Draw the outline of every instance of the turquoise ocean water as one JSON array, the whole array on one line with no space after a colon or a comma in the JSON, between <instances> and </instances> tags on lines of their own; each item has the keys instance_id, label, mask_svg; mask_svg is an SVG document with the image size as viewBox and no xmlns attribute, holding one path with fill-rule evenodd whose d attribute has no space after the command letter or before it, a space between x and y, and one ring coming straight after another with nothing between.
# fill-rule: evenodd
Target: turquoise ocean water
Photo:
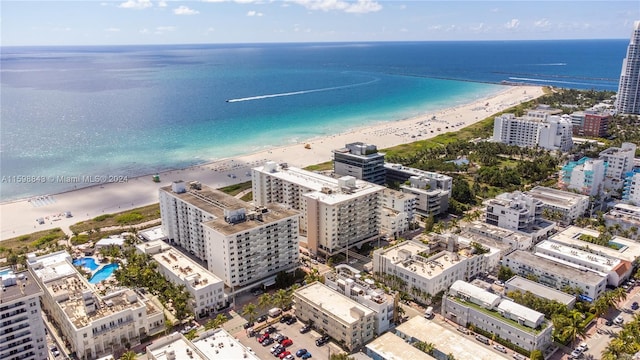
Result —
<instances>
[{"instance_id":1,"label":"turquoise ocean water","mask_svg":"<svg viewBox=\"0 0 640 360\"><path fill-rule=\"evenodd\" d=\"M615 89L627 43L621 40L591 41L392 43L206 45L92 47L3 47L1 54L0 173L7 181L21 176L82 176L121 175L131 177L159 172L346 131L369 124L400 119L471 101L501 91L500 81L512 81L577 88ZM0 188L0 200L4 201L70 190L74 184L46 183L29 184L4 181Z\"/></svg>"}]
</instances>

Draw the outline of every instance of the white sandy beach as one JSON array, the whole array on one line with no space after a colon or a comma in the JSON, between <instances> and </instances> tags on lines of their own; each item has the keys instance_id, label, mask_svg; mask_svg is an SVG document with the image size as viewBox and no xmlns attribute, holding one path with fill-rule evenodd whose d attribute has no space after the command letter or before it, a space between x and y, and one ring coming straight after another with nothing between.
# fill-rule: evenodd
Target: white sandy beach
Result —
<instances>
[{"instance_id":1,"label":"white sandy beach","mask_svg":"<svg viewBox=\"0 0 640 360\"><path fill-rule=\"evenodd\" d=\"M444 132L455 131L522 102L541 96L543 92L541 87L529 86L507 86L504 91L489 98L480 99L471 103L403 120L389 122L344 133L311 140L298 144L285 146L180 170L171 171L160 174L161 183L154 183L150 176L130 178L125 182L108 184L81 189L65 193L34 198L0 204L0 240L6 239L41 230L60 227L69 234L69 225L107 213L113 213L158 202L158 189L176 180L192 181L196 180L215 188L250 180L249 172L251 168L267 161L285 162L297 168L332 160L332 150L344 147L347 143L359 141L376 145L380 149L430 138ZM66 211L70 211L74 217L68 218L63 215ZM45 218L45 223L41 225L35 221L39 218ZM310 144L311 149L305 149L305 144Z\"/></svg>"}]
</instances>

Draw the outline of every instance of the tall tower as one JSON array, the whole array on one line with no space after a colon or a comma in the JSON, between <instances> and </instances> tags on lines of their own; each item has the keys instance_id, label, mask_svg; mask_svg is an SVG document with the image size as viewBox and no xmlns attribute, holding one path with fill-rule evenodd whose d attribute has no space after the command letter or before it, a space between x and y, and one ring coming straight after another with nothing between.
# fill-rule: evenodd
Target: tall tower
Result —
<instances>
[{"instance_id":1,"label":"tall tower","mask_svg":"<svg viewBox=\"0 0 640 360\"><path fill-rule=\"evenodd\" d=\"M628 114L640 114L640 21L635 21L633 30L627 52L626 57L623 61L622 70L619 83L619 88L617 96L617 109L619 113Z\"/></svg>"}]
</instances>

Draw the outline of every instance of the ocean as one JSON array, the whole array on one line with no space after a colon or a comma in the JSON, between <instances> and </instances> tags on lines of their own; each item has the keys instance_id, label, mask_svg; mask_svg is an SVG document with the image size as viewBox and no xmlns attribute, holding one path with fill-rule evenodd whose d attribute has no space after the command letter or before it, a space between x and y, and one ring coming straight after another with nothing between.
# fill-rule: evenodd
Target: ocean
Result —
<instances>
[{"instance_id":1,"label":"ocean","mask_svg":"<svg viewBox=\"0 0 640 360\"><path fill-rule=\"evenodd\" d=\"M33 47L2 47L0 57L0 178L0 202L70 190L79 185L42 180L65 177L138 176L179 168L342 132L369 124L398 120L471 101L501 91L503 81L572 88L617 90L617 83L628 40L570 40L558 41L421 42L137 46Z\"/></svg>"}]
</instances>

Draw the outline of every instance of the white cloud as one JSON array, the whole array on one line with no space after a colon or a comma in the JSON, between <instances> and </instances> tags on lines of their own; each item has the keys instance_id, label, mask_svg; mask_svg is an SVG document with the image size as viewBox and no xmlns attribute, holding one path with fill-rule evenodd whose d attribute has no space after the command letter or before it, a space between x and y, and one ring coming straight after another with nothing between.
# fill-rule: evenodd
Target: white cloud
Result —
<instances>
[{"instance_id":1,"label":"white cloud","mask_svg":"<svg viewBox=\"0 0 640 360\"><path fill-rule=\"evenodd\" d=\"M125 2L121 3L118 7L122 8L133 9L143 9L147 8L152 7L152 4L150 0L128 0Z\"/></svg>"},{"instance_id":2,"label":"white cloud","mask_svg":"<svg viewBox=\"0 0 640 360\"><path fill-rule=\"evenodd\" d=\"M442 30L443 28L443 26L441 25L433 25L428 27L429 30Z\"/></svg>"},{"instance_id":3,"label":"white cloud","mask_svg":"<svg viewBox=\"0 0 640 360\"><path fill-rule=\"evenodd\" d=\"M507 29L516 29L519 27L519 23L520 23L518 19L512 19L504 25Z\"/></svg>"},{"instance_id":4,"label":"white cloud","mask_svg":"<svg viewBox=\"0 0 640 360\"><path fill-rule=\"evenodd\" d=\"M167 7L168 5L166 1L162 0L158 2L158 7Z\"/></svg>"},{"instance_id":5,"label":"white cloud","mask_svg":"<svg viewBox=\"0 0 640 360\"><path fill-rule=\"evenodd\" d=\"M403 32L408 32L410 31L406 28L402 28L398 31Z\"/></svg>"},{"instance_id":6,"label":"white cloud","mask_svg":"<svg viewBox=\"0 0 640 360\"><path fill-rule=\"evenodd\" d=\"M544 18L543 19L537 20L534 23L534 27L541 28L548 28L550 25L551 27L551 23L548 19Z\"/></svg>"},{"instance_id":7,"label":"white cloud","mask_svg":"<svg viewBox=\"0 0 640 360\"><path fill-rule=\"evenodd\" d=\"M378 2L371 0L359 0L355 2L349 2L341 0L290 0L310 10L332 11L334 10L343 11L349 13L366 13L379 11L383 8Z\"/></svg>"},{"instance_id":8,"label":"white cloud","mask_svg":"<svg viewBox=\"0 0 640 360\"><path fill-rule=\"evenodd\" d=\"M248 11L246 15L250 17L254 16L258 16L259 17L263 16L263 13L259 12L258 12L251 10L252 11Z\"/></svg>"},{"instance_id":9,"label":"white cloud","mask_svg":"<svg viewBox=\"0 0 640 360\"><path fill-rule=\"evenodd\" d=\"M470 30L477 33L480 32L485 32L489 29L488 28L484 23L480 23L480 24L474 26L470 26Z\"/></svg>"},{"instance_id":10,"label":"white cloud","mask_svg":"<svg viewBox=\"0 0 640 360\"><path fill-rule=\"evenodd\" d=\"M176 27L174 26L158 26L160 27L156 27L154 34L159 35L161 35L168 32L172 32L176 30Z\"/></svg>"},{"instance_id":11,"label":"white cloud","mask_svg":"<svg viewBox=\"0 0 640 360\"><path fill-rule=\"evenodd\" d=\"M493 8L489 10L491 11L489 12L496 13L500 11L500 9L498 8Z\"/></svg>"},{"instance_id":12,"label":"white cloud","mask_svg":"<svg viewBox=\"0 0 640 360\"><path fill-rule=\"evenodd\" d=\"M188 7L183 5L173 10L174 14L179 15L194 15L199 14L199 11L191 9Z\"/></svg>"},{"instance_id":13,"label":"white cloud","mask_svg":"<svg viewBox=\"0 0 640 360\"><path fill-rule=\"evenodd\" d=\"M119 32L120 30L120 28L110 27L111 28L106 28L105 31L108 32Z\"/></svg>"}]
</instances>

